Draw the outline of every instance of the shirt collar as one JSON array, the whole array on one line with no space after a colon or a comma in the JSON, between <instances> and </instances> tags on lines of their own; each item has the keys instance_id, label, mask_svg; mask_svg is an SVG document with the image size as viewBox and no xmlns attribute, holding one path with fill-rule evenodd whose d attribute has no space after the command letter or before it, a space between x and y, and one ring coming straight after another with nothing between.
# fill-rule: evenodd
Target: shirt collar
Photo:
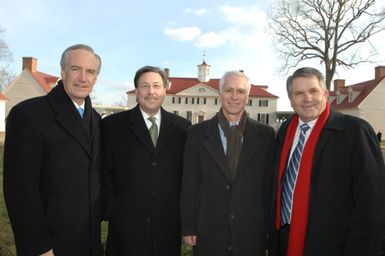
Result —
<instances>
[{"instance_id":1,"label":"shirt collar","mask_svg":"<svg viewBox=\"0 0 385 256\"><path fill-rule=\"evenodd\" d=\"M308 126L309 124L310 130L314 127L314 126L316 123L318 119L319 118L317 118L309 122L307 122ZM305 123L305 122L300 119L299 118L299 122L298 127L299 127L303 124Z\"/></svg>"},{"instance_id":2,"label":"shirt collar","mask_svg":"<svg viewBox=\"0 0 385 256\"><path fill-rule=\"evenodd\" d=\"M151 116L149 115L144 111L143 110L141 107L139 107L141 112L144 119L145 120L149 120L147 119ZM160 121L161 119L161 113L160 108L157 113L154 115L153 115L157 121Z\"/></svg>"},{"instance_id":3,"label":"shirt collar","mask_svg":"<svg viewBox=\"0 0 385 256\"><path fill-rule=\"evenodd\" d=\"M85 109L85 101L82 101L84 102L80 105L79 105L74 101L72 101L76 108L77 110L79 107Z\"/></svg>"}]
</instances>

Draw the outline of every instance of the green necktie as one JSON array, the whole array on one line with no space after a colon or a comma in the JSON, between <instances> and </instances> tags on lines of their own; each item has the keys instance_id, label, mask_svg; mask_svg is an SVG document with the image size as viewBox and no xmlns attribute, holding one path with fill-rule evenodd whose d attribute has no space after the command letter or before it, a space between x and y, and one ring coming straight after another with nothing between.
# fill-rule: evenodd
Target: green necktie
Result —
<instances>
[{"instance_id":1,"label":"green necktie","mask_svg":"<svg viewBox=\"0 0 385 256\"><path fill-rule=\"evenodd\" d=\"M156 146L158 134L158 129L157 125L155 121L156 118L154 117L149 117L148 120L150 120L152 124L150 128L149 127L149 132L154 146Z\"/></svg>"}]
</instances>

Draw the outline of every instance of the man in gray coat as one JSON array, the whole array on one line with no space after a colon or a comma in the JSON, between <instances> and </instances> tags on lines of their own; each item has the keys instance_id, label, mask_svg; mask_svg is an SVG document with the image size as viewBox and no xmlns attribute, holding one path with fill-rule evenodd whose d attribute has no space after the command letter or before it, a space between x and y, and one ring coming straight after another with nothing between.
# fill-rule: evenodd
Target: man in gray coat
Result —
<instances>
[{"instance_id":1,"label":"man in gray coat","mask_svg":"<svg viewBox=\"0 0 385 256\"><path fill-rule=\"evenodd\" d=\"M185 242L193 247L194 255L203 256L252 256L265 255L266 245L266 231L268 227L271 202L271 187L273 171L274 145L274 130L270 127L259 123L248 117L245 110L251 85L250 81L244 73L236 71L225 72L220 81L220 98L222 107L212 119L195 125L189 129L184 154L184 164L182 181L181 202L182 236Z\"/></svg>"}]
</instances>

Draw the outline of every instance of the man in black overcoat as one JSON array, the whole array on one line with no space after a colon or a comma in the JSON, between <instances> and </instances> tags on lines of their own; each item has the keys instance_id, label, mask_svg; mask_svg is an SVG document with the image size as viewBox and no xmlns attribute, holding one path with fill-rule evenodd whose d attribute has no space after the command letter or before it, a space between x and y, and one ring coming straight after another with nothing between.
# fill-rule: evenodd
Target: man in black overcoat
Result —
<instances>
[{"instance_id":1,"label":"man in black overcoat","mask_svg":"<svg viewBox=\"0 0 385 256\"><path fill-rule=\"evenodd\" d=\"M101 255L100 230L100 201L99 197L100 183L99 123L100 117L92 107L89 95L96 81L100 70L101 62L100 58L88 45L73 45L63 52L61 62L61 79L48 95L27 100L20 103L13 107L7 119L4 153L4 196L16 244L17 256L34 256L38 255L51 256L88 256ZM76 108L83 108L83 118Z\"/></svg>"},{"instance_id":2,"label":"man in black overcoat","mask_svg":"<svg viewBox=\"0 0 385 256\"><path fill-rule=\"evenodd\" d=\"M276 196L275 225L277 230L278 252L280 256L293 256L297 255L312 256L371 256L380 255L381 241L385 223L385 169L380 147L372 127L364 120L340 113L330 108L328 101L328 92L323 74L315 68L305 67L296 70L287 80L287 93L295 113L292 118L282 124L277 134L277 153L275 185ZM304 139L301 144L302 154L295 154L302 132ZM293 166L297 166L298 170L295 176L291 171ZM306 131L300 132L304 125L309 127ZM298 165L292 164L291 159L296 159Z\"/></svg>"},{"instance_id":3,"label":"man in black overcoat","mask_svg":"<svg viewBox=\"0 0 385 256\"><path fill-rule=\"evenodd\" d=\"M102 122L103 167L102 172L103 215L108 221L107 255L112 256L179 256L181 252L181 241L179 207L179 196L181 179L183 151L186 137L186 131L191 122L183 118L166 111L161 107L168 87L168 80L165 72L157 67L145 66L137 71L134 80L135 89L138 105L132 109L105 117Z\"/></svg>"}]
</instances>

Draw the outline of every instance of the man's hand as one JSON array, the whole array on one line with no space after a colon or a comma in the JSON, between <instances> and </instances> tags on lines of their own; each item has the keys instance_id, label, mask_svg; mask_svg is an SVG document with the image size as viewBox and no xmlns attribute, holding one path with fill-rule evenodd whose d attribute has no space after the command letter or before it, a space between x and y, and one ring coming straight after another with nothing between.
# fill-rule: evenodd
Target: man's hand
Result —
<instances>
[{"instance_id":1,"label":"man's hand","mask_svg":"<svg viewBox=\"0 0 385 256\"><path fill-rule=\"evenodd\" d=\"M183 239L186 244L190 246L195 246L196 244L196 235L192 235L194 236L184 236Z\"/></svg>"},{"instance_id":2,"label":"man's hand","mask_svg":"<svg viewBox=\"0 0 385 256\"><path fill-rule=\"evenodd\" d=\"M41 256L54 256L53 249L51 249L51 250L47 252L40 255Z\"/></svg>"}]
</instances>

